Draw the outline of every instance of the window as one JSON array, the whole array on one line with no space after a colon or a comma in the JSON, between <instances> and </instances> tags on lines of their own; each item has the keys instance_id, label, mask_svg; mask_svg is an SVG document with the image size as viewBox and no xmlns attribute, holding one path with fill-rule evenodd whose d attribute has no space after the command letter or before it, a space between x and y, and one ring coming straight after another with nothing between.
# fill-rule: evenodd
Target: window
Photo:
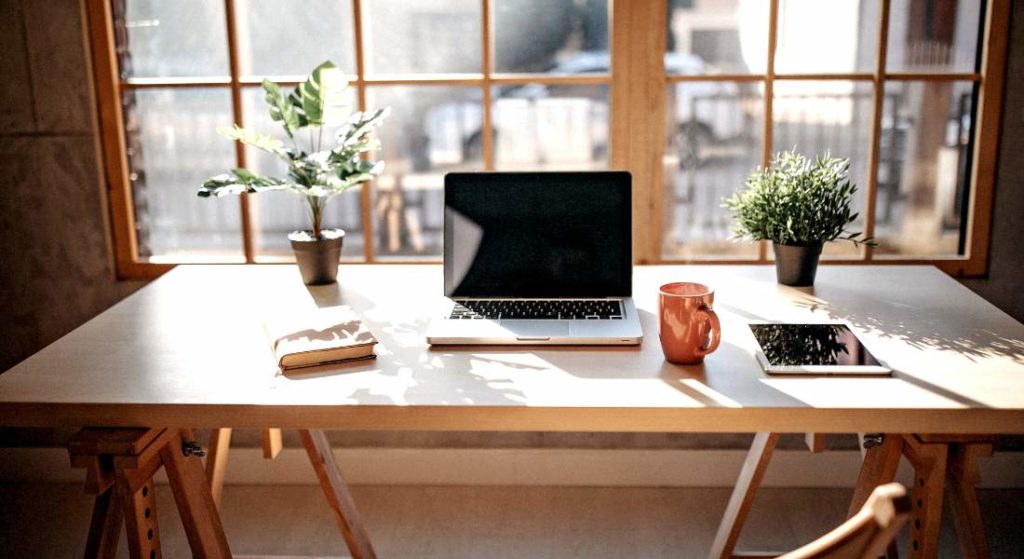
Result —
<instances>
[{"instance_id":1,"label":"window","mask_svg":"<svg viewBox=\"0 0 1024 559\"><path fill-rule=\"evenodd\" d=\"M331 205L328 223L347 230L343 261L438 261L441 249L443 174L455 170L579 169L626 168L634 174L635 254L638 262L769 262L765 245L733 242L721 199L741 186L747 173L782 148L850 157L852 178L859 186L857 227L881 241L877 249L830 243L823 258L840 262L934 262L953 274L981 274L985 269L1009 2L1002 0L676 0L613 3L609 0L315 0L296 11L269 0L173 3L150 0L88 0L119 270L124 277L151 277L178 262L274 262L291 260L285 233L306 227L303 207L283 192L213 200L195 198L194 189L204 178L239 165L273 173L276 162L216 135L215 128L232 122L276 134L266 114L259 85L264 76L284 86L294 85L316 64L329 58L349 74L353 109L391 106L394 112L379 132L387 171L373 183L346 193Z\"/></svg>"}]
</instances>

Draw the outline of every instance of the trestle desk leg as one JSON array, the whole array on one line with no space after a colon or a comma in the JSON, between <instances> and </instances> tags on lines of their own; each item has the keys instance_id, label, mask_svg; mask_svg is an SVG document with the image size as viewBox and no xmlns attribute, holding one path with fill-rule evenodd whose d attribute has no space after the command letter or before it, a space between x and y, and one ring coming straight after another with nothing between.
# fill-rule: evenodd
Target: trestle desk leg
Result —
<instances>
[{"instance_id":1,"label":"trestle desk leg","mask_svg":"<svg viewBox=\"0 0 1024 559\"><path fill-rule=\"evenodd\" d=\"M372 559L376 556L348 488L335 460L324 432L319 430L299 430L301 438L339 528L354 559Z\"/></svg>"},{"instance_id":2,"label":"trestle desk leg","mask_svg":"<svg viewBox=\"0 0 1024 559\"><path fill-rule=\"evenodd\" d=\"M710 555L711 559L725 559L731 557L756 494L759 488L779 437L778 433L761 432L756 434L750 450L744 463L715 538Z\"/></svg>"}]
</instances>

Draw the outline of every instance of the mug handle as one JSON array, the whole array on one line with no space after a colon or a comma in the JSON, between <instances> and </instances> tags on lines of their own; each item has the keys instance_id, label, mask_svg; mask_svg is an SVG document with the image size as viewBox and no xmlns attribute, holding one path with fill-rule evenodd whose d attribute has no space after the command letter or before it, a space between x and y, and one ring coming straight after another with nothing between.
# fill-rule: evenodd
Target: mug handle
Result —
<instances>
[{"instance_id":1,"label":"mug handle","mask_svg":"<svg viewBox=\"0 0 1024 559\"><path fill-rule=\"evenodd\" d=\"M721 336L720 322L718 316L711 308L702 305L699 310L704 316L709 323L710 327L709 338L707 344L698 348L697 353L702 356L712 353L719 347Z\"/></svg>"}]
</instances>

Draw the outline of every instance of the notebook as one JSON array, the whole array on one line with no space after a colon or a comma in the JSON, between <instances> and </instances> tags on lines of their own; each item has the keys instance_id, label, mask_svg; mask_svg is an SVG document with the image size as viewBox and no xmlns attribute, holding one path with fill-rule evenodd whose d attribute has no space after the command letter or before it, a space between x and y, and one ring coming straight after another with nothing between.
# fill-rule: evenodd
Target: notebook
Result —
<instances>
[{"instance_id":1,"label":"notebook","mask_svg":"<svg viewBox=\"0 0 1024 559\"><path fill-rule=\"evenodd\" d=\"M374 347L378 341L349 307L329 307L315 310L277 315L265 321L264 327L276 360L283 370L374 358Z\"/></svg>"},{"instance_id":2,"label":"notebook","mask_svg":"<svg viewBox=\"0 0 1024 559\"><path fill-rule=\"evenodd\" d=\"M444 251L444 296L426 334L430 344L636 345L642 341L642 331L632 295L632 201L630 173L620 171L504 173L500 172L450 173L445 176Z\"/></svg>"}]
</instances>

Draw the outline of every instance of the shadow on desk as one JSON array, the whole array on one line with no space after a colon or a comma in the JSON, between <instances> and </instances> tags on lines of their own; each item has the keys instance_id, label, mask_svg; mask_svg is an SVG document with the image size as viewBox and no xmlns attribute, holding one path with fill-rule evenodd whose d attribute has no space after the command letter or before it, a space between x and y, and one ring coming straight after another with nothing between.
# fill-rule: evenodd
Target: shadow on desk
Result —
<instances>
[{"instance_id":1,"label":"shadow on desk","mask_svg":"<svg viewBox=\"0 0 1024 559\"><path fill-rule=\"evenodd\" d=\"M527 399L518 387L522 372L564 374L587 380L627 380L642 377L661 381L687 397L694 405L709 407L793 406L832 407L814 394L799 390L765 375L743 340L724 340L718 350L699 365L682 366L665 362L658 339L658 318L650 311L641 309L639 313L645 336L641 346L428 346L422 336L430 319L419 315L402 322L382 322L374 320L388 301L375 302L355 290L344 290L337 284L307 288L317 306L349 305L358 310L366 323L381 341L378 363L356 363L343 369L335 367L288 376L297 380L368 371L387 378L373 389L359 389L349 396L359 404L400 404L416 400L417 394L444 399L451 403L480 403L520 405ZM1024 342L998 337L982 330L969 340L943 338L940 325L930 325L921 320L883 325L871 305L856 312L820 300L811 289L794 293L794 303L826 319L850 322L855 328L899 339L918 349L942 348L979 356L993 351L1024 360ZM901 391L913 387L959 405L982 408L987 406L961 394L896 370L892 378L873 383L872 389ZM721 301L717 307L746 321L765 320L761 316ZM470 388L450 394L452 376L470 380ZM821 379L817 381L830 385L843 383L842 379ZM857 385L867 388L868 381Z\"/></svg>"},{"instance_id":2,"label":"shadow on desk","mask_svg":"<svg viewBox=\"0 0 1024 559\"><path fill-rule=\"evenodd\" d=\"M917 349L934 349L954 352L973 360L986 357L1005 357L1024 365L1024 339L1009 338L982 328L973 328L969 336L951 336L942 330L942 326L948 318L939 313L932 313L928 310L913 309L913 313L924 313L924 317L916 317L912 320L888 321L882 319L880 314L867 310L837 305L820 299L808 294L797 300L796 304L811 311L824 313L830 320L845 321L862 330L874 333L880 337L897 339ZM972 317L959 315L955 319L961 323L970 324ZM879 305L900 305L896 301L879 301Z\"/></svg>"}]
</instances>

